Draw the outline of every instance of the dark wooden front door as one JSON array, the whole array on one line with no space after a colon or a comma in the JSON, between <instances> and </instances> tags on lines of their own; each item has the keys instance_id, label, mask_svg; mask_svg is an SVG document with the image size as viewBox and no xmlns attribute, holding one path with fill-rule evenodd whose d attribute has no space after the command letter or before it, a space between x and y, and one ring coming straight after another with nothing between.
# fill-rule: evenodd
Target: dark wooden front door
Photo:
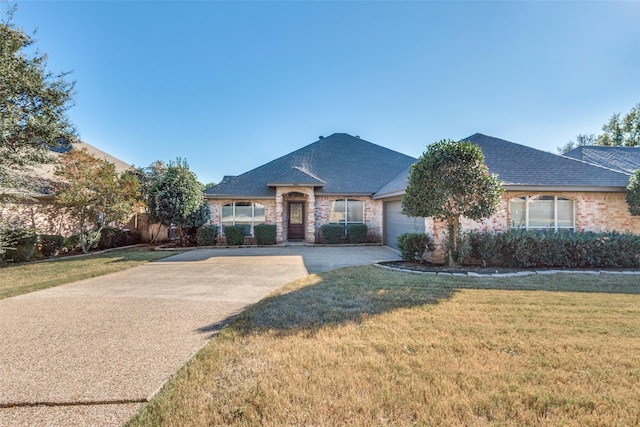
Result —
<instances>
[{"instance_id":1,"label":"dark wooden front door","mask_svg":"<svg viewBox=\"0 0 640 427\"><path fill-rule=\"evenodd\" d=\"M304 202L289 202L289 210L288 233L288 240L303 240L305 236L304 229Z\"/></svg>"}]
</instances>

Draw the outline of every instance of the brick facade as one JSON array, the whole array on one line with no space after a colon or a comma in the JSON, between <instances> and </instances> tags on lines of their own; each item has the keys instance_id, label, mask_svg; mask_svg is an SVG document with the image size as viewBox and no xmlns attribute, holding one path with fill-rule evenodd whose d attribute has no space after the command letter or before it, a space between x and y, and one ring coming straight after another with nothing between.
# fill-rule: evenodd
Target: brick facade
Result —
<instances>
[{"instance_id":1,"label":"brick facade","mask_svg":"<svg viewBox=\"0 0 640 427\"><path fill-rule=\"evenodd\" d=\"M265 223L276 225L276 241L280 243L288 241L288 202L304 202L305 234L304 241L311 243L319 242L321 226L329 223L330 209L330 202L337 199L342 199L346 197L326 196L317 196L313 187L295 186L297 187L277 187L275 200L225 199L208 200L211 213L210 223L222 227L222 207L226 204L234 202L254 202L265 206ZM362 200L364 209L364 221L367 225L370 240L380 241L382 233L382 219L383 204L381 200L373 200L369 197L354 196L347 199Z\"/></svg>"},{"instance_id":2,"label":"brick facade","mask_svg":"<svg viewBox=\"0 0 640 427\"><path fill-rule=\"evenodd\" d=\"M542 195L563 197L574 201L575 231L580 232L604 232L617 231L623 233L640 234L640 217L634 217L630 215L624 192L615 193L593 192L521 192L505 191L502 197L496 214L480 222L474 221L464 218L461 221L462 230L490 231L499 232L508 230L511 222L509 207L510 200L526 196ZM432 236L438 248L433 255L433 261L440 262L444 261L444 252L441 245L446 235L446 224L442 221L425 218L425 231Z\"/></svg>"}]
</instances>

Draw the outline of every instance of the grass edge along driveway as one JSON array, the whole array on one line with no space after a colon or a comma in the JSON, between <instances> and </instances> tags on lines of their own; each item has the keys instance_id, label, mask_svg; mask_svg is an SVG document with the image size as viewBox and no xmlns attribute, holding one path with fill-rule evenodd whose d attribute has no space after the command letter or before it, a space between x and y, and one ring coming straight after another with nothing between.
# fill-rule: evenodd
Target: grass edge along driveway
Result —
<instances>
[{"instance_id":1,"label":"grass edge along driveway","mask_svg":"<svg viewBox=\"0 0 640 427\"><path fill-rule=\"evenodd\" d=\"M155 251L144 248L118 249L96 254L58 259L46 262L40 262L28 263L0 268L0 299L11 297L43 289L124 270L180 253L179 251Z\"/></svg>"},{"instance_id":2,"label":"grass edge along driveway","mask_svg":"<svg viewBox=\"0 0 640 427\"><path fill-rule=\"evenodd\" d=\"M284 287L244 312L189 361L140 413L130 420L127 426L238 425L620 425L640 425L640 287L636 277L569 275L484 279L414 275L367 266L346 268L309 276Z\"/></svg>"}]
</instances>

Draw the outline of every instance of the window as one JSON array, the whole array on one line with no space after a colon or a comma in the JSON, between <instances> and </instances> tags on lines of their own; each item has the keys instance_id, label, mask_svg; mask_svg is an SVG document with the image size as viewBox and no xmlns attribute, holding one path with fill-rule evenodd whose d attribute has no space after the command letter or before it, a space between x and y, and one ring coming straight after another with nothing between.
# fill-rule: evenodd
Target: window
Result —
<instances>
[{"instance_id":1,"label":"window","mask_svg":"<svg viewBox=\"0 0 640 427\"><path fill-rule=\"evenodd\" d=\"M510 200L511 228L541 229L564 230L574 230L574 204L573 200L555 196L528 196Z\"/></svg>"},{"instance_id":2,"label":"window","mask_svg":"<svg viewBox=\"0 0 640 427\"><path fill-rule=\"evenodd\" d=\"M261 204L249 202L235 202L224 205L222 208L222 219L223 233L225 226L234 225L245 225L245 236L252 235L254 234L254 226L257 224L265 223L265 207Z\"/></svg>"},{"instance_id":3,"label":"window","mask_svg":"<svg viewBox=\"0 0 640 427\"><path fill-rule=\"evenodd\" d=\"M348 224L357 223L364 223L364 206L363 201L351 199L339 199L331 201L330 206L330 210L329 223L334 224L340 224L345 226L345 231Z\"/></svg>"}]
</instances>

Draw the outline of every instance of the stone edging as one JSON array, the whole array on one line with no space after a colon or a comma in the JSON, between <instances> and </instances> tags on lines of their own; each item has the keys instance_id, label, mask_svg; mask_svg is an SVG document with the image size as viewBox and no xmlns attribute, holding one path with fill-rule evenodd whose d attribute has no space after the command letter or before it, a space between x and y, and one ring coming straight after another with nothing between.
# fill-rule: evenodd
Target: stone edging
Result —
<instances>
[{"instance_id":1,"label":"stone edging","mask_svg":"<svg viewBox=\"0 0 640 427\"><path fill-rule=\"evenodd\" d=\"M509 273L504 273L482 274L471 272L459 273L427 271L420 271L410 270L382 265L378 262L374 262L372 265L385 269L413 274L463 277L486 278L499 278L522 277L537 275L577 274L590 275L640 275L640 271L626 271L592 270L546 270L524 271Z\"/></svg>"}]
</instances>

